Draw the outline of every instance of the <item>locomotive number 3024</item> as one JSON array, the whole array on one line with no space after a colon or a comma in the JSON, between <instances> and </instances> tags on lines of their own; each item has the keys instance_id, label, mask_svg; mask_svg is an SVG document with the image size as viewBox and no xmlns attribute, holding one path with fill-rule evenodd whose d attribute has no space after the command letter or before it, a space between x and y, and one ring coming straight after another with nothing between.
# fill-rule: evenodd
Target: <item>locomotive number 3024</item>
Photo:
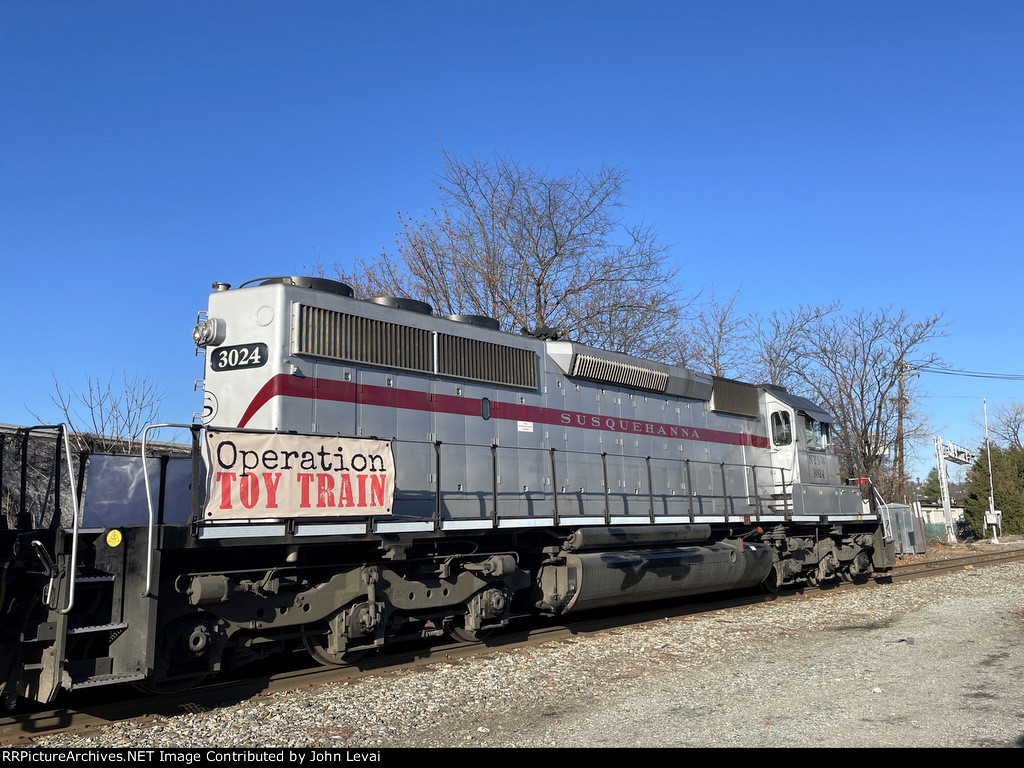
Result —
<instances>
[{"instance_id":1,"label":"locomotive number 3024","mask_svg":"<svg viewBox=\"0 0 1024 768\"><path fill-rule=\"evenodd\" d=\"M213 351L211 359L211 368L215 371L223 371L259 367L267 362L268 348L264 343L251 344L221 347Z\"/></svg>"}]
</instances>

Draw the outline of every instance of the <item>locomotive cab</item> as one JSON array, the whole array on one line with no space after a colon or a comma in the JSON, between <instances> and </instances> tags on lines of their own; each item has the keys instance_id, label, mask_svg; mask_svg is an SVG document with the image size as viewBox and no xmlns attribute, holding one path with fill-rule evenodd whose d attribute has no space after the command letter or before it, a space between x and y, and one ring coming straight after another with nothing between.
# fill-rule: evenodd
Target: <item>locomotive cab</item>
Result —
<instances>
[{"instance_id":1,"label":"locomotive cab","mask_svg":"<svg viewBox=\"0 0 1024 768\"><path fill-rule=\"evenodd\" d=\"M776 488L775 493L787 493L793 484L839 485L838 460L831 445L832 416L807 399L773 388L764 388L762 399L762 411L767 417L770 446L770 456Z\"/></svg>"}]
</instances>

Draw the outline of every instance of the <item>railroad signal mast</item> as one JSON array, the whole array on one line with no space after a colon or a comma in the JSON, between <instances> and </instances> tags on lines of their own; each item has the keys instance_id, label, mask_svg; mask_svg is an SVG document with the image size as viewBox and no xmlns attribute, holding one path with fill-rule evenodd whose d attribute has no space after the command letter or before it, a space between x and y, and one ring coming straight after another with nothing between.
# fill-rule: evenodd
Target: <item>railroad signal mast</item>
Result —
<instances>
[{"instance_id":1,"label":"railroad signal mast","mask_svg":"<svg viewBox=\"0 0 1024 768\"><path fill-rule=\"evenodd\" d=\"M956 533L952 518L952 509L948 485L948 479L945 462L950 461L956 464L963 465L972 464L975 459L972 453L966 449L949 441L944 445L940 435L934 439L936 451L937 466L947 539L949 543L956 543Z\"/></svg>"}]
</instances>

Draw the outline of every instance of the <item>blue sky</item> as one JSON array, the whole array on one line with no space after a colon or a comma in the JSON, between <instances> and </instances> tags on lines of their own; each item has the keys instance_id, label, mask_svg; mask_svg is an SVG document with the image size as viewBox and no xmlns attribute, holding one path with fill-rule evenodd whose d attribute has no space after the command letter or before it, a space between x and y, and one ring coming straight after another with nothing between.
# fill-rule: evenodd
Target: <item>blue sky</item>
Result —
<instances>
[{"instance_id":1,"label":"blue sky","mask_svg":"<svg viewBox=\"0 0 1024 768\"><path fill-rule=\"evenodd\" d=\"M0 5L0 255L7 287L0 308L3 338L0 422L20 424L59 418L49 400L54 377L72 387L125 370L153 376L167 392L163 418L187 422L202 403L192 384L203 375L189 335L212 282L294 273L317 257L327 264L373 257L398 231L398 213L431 206L442 146L463 157L505 154L555 173L617 164L628 171L631 212L657 227L692 290L742 291L742 308L761 311L840 298L847 308L901 306L917 317L945 311L949 335L933 346L949 365L971 371L1024 374L1020 353L1024 187L1024 2L708 0L704 2L350 2L7 0ZM982 407L1024 398L1021 381L925 375L923 404L943 438L973 447L980 443ZM923 476L933 460L927 444L915 469Z\"/></svg>"}]
</instances>

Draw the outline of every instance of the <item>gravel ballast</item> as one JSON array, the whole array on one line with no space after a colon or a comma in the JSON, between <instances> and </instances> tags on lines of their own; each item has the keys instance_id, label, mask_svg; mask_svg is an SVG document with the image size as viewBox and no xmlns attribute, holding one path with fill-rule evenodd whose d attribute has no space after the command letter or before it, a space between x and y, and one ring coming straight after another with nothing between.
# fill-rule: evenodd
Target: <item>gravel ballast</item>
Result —
<instances>
[{"instance_id":1,"label":"gravel ballast","mask_svg":"<svg viewBox=\"0 0 1024 768\"><path fill-rule=\"evenodd\" d=\"M932 578L831 592L613 630L411 671L387 671L351 683L260 696L233 706L139 723L120 723L93 730L85 736L59 735L35 740L40 747L337 747L367 749L402 747L1022 747L1024 737L1024 563L963 570Z\"/></svg>"}]
</instances>

